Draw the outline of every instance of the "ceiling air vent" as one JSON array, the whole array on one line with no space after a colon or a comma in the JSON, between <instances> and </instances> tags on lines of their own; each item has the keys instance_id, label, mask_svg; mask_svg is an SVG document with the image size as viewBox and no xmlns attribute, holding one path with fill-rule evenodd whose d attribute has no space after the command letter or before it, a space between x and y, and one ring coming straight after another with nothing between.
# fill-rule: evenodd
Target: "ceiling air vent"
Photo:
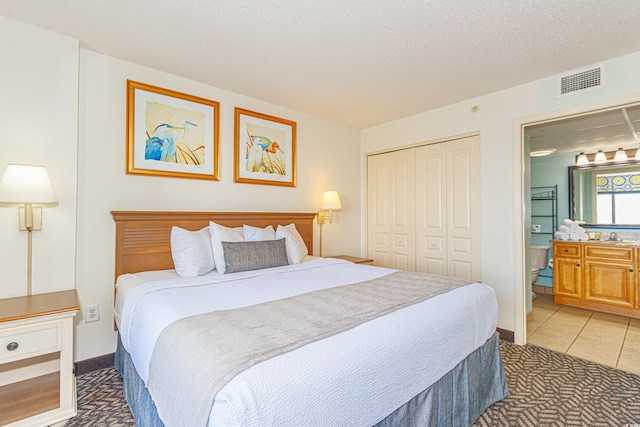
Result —
<instances>
[{"instance_id":1,"label":"ceiling air vent","mask_svg":"<svg viewBox=\"0 0 640 427\"><path fill-rule=\"evenodd\" d=\"M598 64L598 65L586 67L568 72L557 77L557 97L561 97L596 89L601 88L605 86L605 81L604 64Z\"/></svg>"}]
</instances>

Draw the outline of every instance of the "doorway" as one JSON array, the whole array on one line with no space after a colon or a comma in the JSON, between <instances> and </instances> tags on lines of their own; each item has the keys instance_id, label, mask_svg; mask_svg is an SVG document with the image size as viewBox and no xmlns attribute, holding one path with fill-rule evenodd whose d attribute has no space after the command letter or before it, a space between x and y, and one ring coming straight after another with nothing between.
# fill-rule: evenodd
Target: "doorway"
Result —
<instances>
[{"instance_id":1,"label":"doorway","mask_svg":"<svg viewBox=\"0 0 640 427\"><path fill-rule=\"evenodd\" d=\"M575 208L569 201L575 199L571 192L568 168L576 163L576 159L580 153L585 152L593 157L599 150L612 153L623 147L632 157L640 146L640 105L637 100L586 107L581 111L564 111L537 119L524 120L520 123L521 149L521 193L520 204L524 206L520 231L522 238L522 261L521 269L524 281L522 307L528 315L516 312L516 319L522 318L524 335L518 336L518 327L516 323L516 341L527 342L628 370L634 364L628 361L624 340L627 335L633 335L636 328L640 331L640 322L618 316L556 304L553 300L553 269L541 267L540 278L532 290L531 245L547 244L550 248L549 255L551 259L552 249L549 240L554 238L553 233L564 219L573 219ZM547 213L536 212L534 187L545 188L554 187L558 203L553 221ZM617 232L640 233L640 229L629 230L614 228Z\"/></svg>"}]
</instances>

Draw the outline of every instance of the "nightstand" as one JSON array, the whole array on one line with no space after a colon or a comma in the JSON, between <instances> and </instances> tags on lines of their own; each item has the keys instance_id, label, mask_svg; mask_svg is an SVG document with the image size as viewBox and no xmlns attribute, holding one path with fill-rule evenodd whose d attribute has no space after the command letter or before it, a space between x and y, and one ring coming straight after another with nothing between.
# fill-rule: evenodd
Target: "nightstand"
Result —
<instances>
[{"instance_id":1,"label":"nightstand","mask_svg":"<svg viewBox=\"0 0 640 427\"><path fill-rule=\"evenodd\" d=\"M333 258L340 259L352 262L357 264L372 265L373 265L373 259L364 258L351 256L347 255L335 255L337 256L332 256L329 258Z\"/></svg>"},{"instance_id":2,"label":"nightstand","mask_svg":"<svg viewBox=\"0 0 640 427\"><path fill-rule=\"evenodd\" d=\"M76 401L75 378L73 371L73 318L79 309L78 299L76 290L70 290L44 294L0 300L0 426L22 427L51 425L68 419L76 415Z\"/></svg>"}]
</instances>

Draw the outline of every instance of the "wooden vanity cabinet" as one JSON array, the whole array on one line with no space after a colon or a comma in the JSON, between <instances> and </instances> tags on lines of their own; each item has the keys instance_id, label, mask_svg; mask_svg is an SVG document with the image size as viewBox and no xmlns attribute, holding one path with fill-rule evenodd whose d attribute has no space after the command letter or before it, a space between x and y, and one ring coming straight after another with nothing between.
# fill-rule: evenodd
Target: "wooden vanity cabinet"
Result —
<instances>
[{"instance_id":1,"label":"wooden vanity cabinet","mask_svg":"<svg viewBox=\"0 0 640 427\"><path fill-rule=\"evenodd\" d=\"M570 243L558 243L553 243L553 273L554 295L575 298L582 298L583 294L582 251L582 245Z\"/></svg>"},{"instance_id":2,"label":"wooden vanity cabinet","mask_svg":"<svg viewBox=\"0 0 640 427\"><path fill-rule=\"evenodd\" d=\"M585 288L584 296L585 300L631 308L636 308L636 280L634 247L624 247L600 245L586 245L584 257L584 282Z\"/></svg>"},{"instance_id":3,"label":"wooden vanity cabinet","mask_svg":"<svg viewBox=\"0 0 640 427\"><path fill-rule=\"evenodd\" d=\"M640 318L640 307L637 270L640 251L637 247L583 242L564 242L553 241L554 270L554 301L558 303Z\"/></svg>"}]
</instances>

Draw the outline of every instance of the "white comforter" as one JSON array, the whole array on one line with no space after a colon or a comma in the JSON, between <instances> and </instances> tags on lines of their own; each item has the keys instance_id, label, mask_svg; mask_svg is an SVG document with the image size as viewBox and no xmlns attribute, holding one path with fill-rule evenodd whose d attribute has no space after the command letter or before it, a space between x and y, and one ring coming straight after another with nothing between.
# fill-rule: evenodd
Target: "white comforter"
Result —
<instances>
[{"instance_id":1,"label":"white comforter","mask_svg":"<svg viewBox=\"0 0 640 427\"><path fill-rule=\"evenodd\" d=\"M297 426L301 425L368 426L375 424L432 384L493 335L497 322L497 302L493 290L485 284L474 283L379 318L340 334L255 365L232 380L217 394L209 420L210 426ZM143 381L147 381L149 363L155 342L163 329L175 320L195 314L250 305L312 291L381 277L395 270L359 265L339 260L318 258L296 265L224 275L213 272L197 278L181 279L172 271L120 276L116 312L123 344L132 357L135 367Z\"/></svg>"}]
</instances>

